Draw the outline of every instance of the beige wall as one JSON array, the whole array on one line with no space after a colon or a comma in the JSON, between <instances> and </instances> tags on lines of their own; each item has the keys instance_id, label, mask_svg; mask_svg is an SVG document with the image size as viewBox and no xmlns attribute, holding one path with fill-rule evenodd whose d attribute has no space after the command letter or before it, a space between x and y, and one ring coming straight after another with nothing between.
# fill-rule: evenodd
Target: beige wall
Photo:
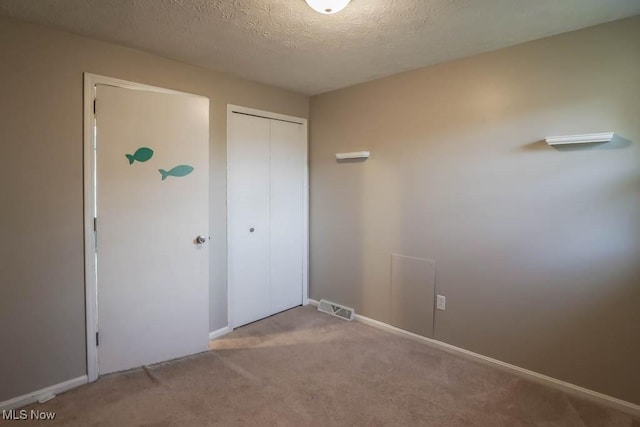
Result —
<instances>
[{"instance_id":1,"label":"beige wall","mask_svg":"<svg viewBox=\"0 0 640 427\"><path fill-rule=\"evenodd\" d=\"M308 97L235 78L228 75L184 64L134 50L36 26L0 18L0 212L0 344L0 402L4 400L86 374L83 259L83 178L82 105L83 71L204 95L211 99L211 231L212 235L211 292L211 330L226 326L226 104L231 103L303 117L308 116Z\"/></svg>"},{"instance_id":2,"label":"beige wall","mask_svg":"<svg viewBox=\"0 0 640 427\"><path fill-rule=\"evenodd\" d=\"M447 311L435 313L435 339L640 404L640 124L640 16L436 66L406 73L311 98L310 130L311 156L311 298L325 298L356 307L359 313L388 323L390 314L391 252L436 260L436 290L447 297ZM541 141L545 136L615 130L622 137L609 145L564 150L551 148ZM337 164L335 152L369 149L373 154L367 162Z\"/></svg>"}]
</instances>

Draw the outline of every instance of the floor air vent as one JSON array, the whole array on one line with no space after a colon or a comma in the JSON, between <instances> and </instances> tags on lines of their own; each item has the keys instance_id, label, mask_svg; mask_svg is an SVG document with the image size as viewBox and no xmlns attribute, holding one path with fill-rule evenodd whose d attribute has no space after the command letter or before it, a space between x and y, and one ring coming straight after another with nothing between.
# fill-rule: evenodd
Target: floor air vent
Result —
<instances>
[{"instance_id":1,"label":"floor air vent","mask_svg":"<svg viewBox=\"0 0 640 427\"><path fill-rule=\"evenodd\" d=\"M336 304L325 300L321 300L318 305L318 311L320 311L350 321L354 319L355 315L354 309Z\"/></svg>"}]
</instances>

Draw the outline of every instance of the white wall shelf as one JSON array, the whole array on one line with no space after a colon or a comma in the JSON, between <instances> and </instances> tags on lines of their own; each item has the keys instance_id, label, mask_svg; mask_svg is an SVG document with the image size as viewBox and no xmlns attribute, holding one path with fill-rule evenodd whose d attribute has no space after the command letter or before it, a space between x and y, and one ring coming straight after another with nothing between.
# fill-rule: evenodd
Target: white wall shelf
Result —
<instances>
[{"instance_id":1,"label":"white wall shelf","mask_svg":"<svg viewBox=\"0 0 640 427\"><path fill-rule=\"evenodd\" d=\"M614 132L606 132L602 133L582 134L576 135L554 136L548 137L545 139L548 145L552 145L575 144L598 143L603 143L610 142L614 136Z\"/></svg>"},{"instance_id":2,"label":"white wall shelf","mask_svg":"<svg viewBox=\"0 0 640 427\"><path fill-rule=\"evenodd\" d=\"M336 159L340 160L351 159L364 159L369 158L370 152L368 151L360 151L358 152L357 152L336 153Z\"/></svg>"}]
</instances>

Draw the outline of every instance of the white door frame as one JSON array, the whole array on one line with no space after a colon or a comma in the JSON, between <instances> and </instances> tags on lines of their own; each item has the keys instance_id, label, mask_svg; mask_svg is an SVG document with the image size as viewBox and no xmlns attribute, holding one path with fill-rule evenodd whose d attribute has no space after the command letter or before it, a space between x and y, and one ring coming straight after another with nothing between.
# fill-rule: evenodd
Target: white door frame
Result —
<instances>
[{"instance_id":1,"label":"white door frame","mask_svg":"<svg viewBox=\"0 0 640 427\"><path fill-rule=\"evenodd\" d=\"M84 179L84 229L85 285L86 344L87 364L87 376L89 382L97 380L99 374L98 359L98 351L96 343L96 334L98 330L97 291L97 281L95 261L95 250L96 244L94 228L94 220L96 213L95 137L94 132L95 123L94 108L94 102L96 95L95 86L100 84L129 89L154 92L195 96L201 96L192 94L138 83L84 72L83 131Z\"/></svg>"},{"instance_id":2,"label":"white door frame","mask_svg":"<svg viewBox=\"0 0 640 427\"><path fill-rule=\"evenodd\" d=\"M305 140L305 157L306 159L304 171L303 194L303 245L302 284L302 304L305 305L309 304L308 296L309 262L309 184L308 139L308 119L265 111L231 104L227 104L227 222L227 322L227 328L233 331L233 290L229 260L230 231L229 228L229 156L229 141L230 119L233 112L270 119L280 120L299 124L303 126L303 132Z\"/></svg>"}]
</instances>

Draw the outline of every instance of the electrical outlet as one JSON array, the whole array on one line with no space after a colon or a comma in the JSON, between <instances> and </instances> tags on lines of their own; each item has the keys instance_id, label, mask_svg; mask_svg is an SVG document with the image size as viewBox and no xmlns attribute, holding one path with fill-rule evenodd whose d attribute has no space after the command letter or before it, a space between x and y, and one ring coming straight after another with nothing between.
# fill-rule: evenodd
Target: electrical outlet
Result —
<instances>
[{"instance_id":1,"label":"electrical outlet","mask_svg":"<svg viewBox=\"0 0 640 427\"><path fill-rule=\"evenodd\" d=\"M443 311L446 310L446 297L442 295L437 295L436 304L436 308Z\"/></svg>"}]
</instances>

